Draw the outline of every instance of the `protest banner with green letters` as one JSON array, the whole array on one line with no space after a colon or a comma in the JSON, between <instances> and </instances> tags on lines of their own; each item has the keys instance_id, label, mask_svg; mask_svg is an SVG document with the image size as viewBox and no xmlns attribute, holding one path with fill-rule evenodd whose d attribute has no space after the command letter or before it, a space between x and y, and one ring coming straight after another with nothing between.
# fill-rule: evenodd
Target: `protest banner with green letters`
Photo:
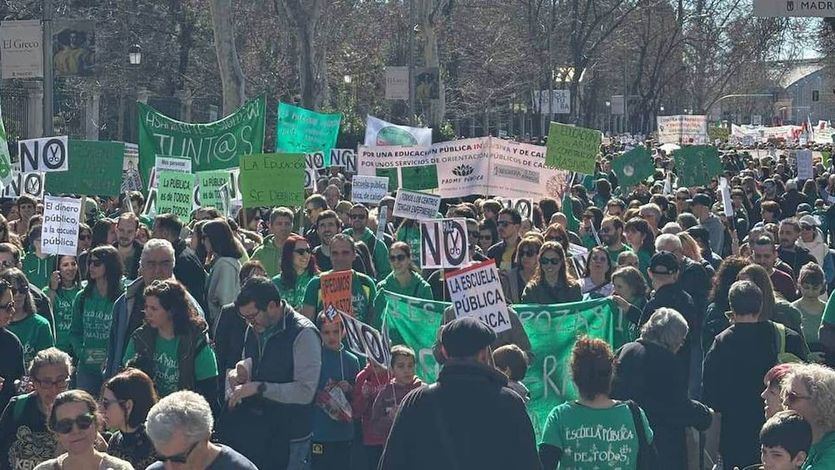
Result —
<instances>
[{"instance_id":1,"label":"protest banner with green letters","mask_svg":"<svg viewBox=\"0 0 835 470\"><path fill-rule=\"evenodd\" d=\"M125 144L121 142L70 140L68 144L71 157L67 172L51 172L46 175L46 190L52 194L76 194L81 195L114 197L119 195L121 190L123 169L123 161L125 157Z\"/></svg>"},{"instance_id":2,"label":"protest banner with green letters","mask_svg":"<svg viewBox=\"0 0 835 470\"><path fill-rule=\"evenodd\" d=\"M168 117L143 103L137 103L139 110L139 137L140 169L143 180L148 177L157 155L188 157L193 161L193 171L225 169L239 166L239 156L263 152L266 109L266 98L261 96L244 104L241 108L223 119L214 122L202 124L185 123Z\"/></svg>"},{"instance_id":3,"label":"protest banner with green letters","mask_svg":"<svg viewBox=\"0 0 835 470\"><path fill-rule=\"evenodd\" d=\"M305 197L304 191L306 163L304 154L275 154L258 154L241 156L239 184L243 199L243 204L246 208L284 206L294 207L303 205Z\"/></svg>"},{"instance_id":4,"label":"protest banner with green letters","mask_svg":"<svg viewBox=\"0 0 835 470\"><path fill-rule=\"evenodd\" d=\"M531 342L533 359L523 382L531 392L531 400L527 407L539 441L547 415L556 406L578 396L570 374L570 356L577 338L584 335L604 340L615 349L625 343L628 337L627 321L622 316L611 298L603 298L588 301L551 305L512 305L513 309L518 316ZM441 325L442 312L450 303L425 300L385 292L387 304L384 313L384 330L388 330L393 343L401 342L412 348L417 354L416 373L424 381L430 383L436 381L439 367L432 354L432 348L436 340L438 329Z\"/></svg>"},{"instance_id":5,"label":"protest banner with green letters","mask_svg":"<svg viewBox=\"0 0 835 470\"><path fill-rule=\"evenodd\" d=\"M551 121L547 144L546 165L550 167L572 171L588 175L594 174L595 168L595 161L599 151L602 139L601 133L597 130L581 128L557 123Z\"/></svg>"},{"instance_id":6,"label":"protest banner with green letters","mask_svg":"<svg viewBox=\"0 0 835 470\"><path fill-rule=\"evenodd\" d=\"M158 174L158 180L156 210L158 214L172 213L175 214L183 220L189 220L193 206L193 194L194 174L171 171L163 171Z\"/></svg>"},{"instance_id":7,"label":"protest banner with green letters","mask_svg":"<svg viewBox=\"0 0 835 470\"><path fill-rule=\"evenodd\" d=\"M301 153L321 152L325 159L325 165L330 167L330 151L336 144L342 114L328 114L320 113L285 103L279 101L278 108L276 139L276 152Z\"/></svg>"}]
</instances>

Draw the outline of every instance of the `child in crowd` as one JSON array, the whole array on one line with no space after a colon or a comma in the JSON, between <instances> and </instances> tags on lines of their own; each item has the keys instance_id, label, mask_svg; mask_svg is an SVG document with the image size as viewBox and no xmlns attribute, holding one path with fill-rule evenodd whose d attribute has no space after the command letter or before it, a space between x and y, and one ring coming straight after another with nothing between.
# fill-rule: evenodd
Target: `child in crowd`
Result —
<instances>
[{"instance_id":1,"label":"child in crowd","mask_svg":"<svg viewBox=\"0 0 835 470\"><path fill-rule=\"evenodd\" d=\"M530 399L530 393L526 386L521 382L527 371L529 363L527 356L523 350L513 343L500 347L493 352L493 359L495 367L508 377L508 387L517 393L524 401L527 405Z\"/></svg>"},{"instance_id":2,"label":"child in crowd","mask_svg":"<svg viewBox=\"0 0 835 470\"><path fill-rule=\"evenodd\" d=\"M352 397L353 385L359 370L359 361L355 355L343 348L342 341L345 334L344 325L340 318L330 320L323 312L316 318L323 344L321 372L315 402L312 448L312 470L326 470L343 468L345 462L349 461L354 432L350 402L348 397Z\"/></svg>"},{"instance_id":3,"label":"child in crowd","mask_svg":"<svg viewBox=\"0 0 835 470\"><path fill-rule=\"evenodd\" d=\"M369 361L356 377L356 382L353 392L352 411L354 419L360 423L361 427L362 441L367 459L369 470L376 470L388 433L383 434L376 432L372 425L372 407L377 396L388 384L390 379L389 371Z\"/></svg>"},{"instance_id":4,"label":"child in crowd","mask_svg":"<svg viewBox=\"0 0 835 470\"><path fill-rule=\"evenodd\" d=\"M800 470L806 459L811 445L812 437L811 427L805 419L794 411L780 411L766 421L760 432L762 466L762 470Z\"/></svg>"},{"instance_id":5,"label":"child in crowd","mask_svg":"<svg viewBox=\"0 0 835 470\"><path fill-rule=\"evenodd\" d=\"M811 351L816 352L822 351L818 333L826 303L819 298L826 292L824 272L818 264L810 262L801 268L798 278L798 284L800 288L801 298L792 302L792 306L801 311L801 325L802 333Z\"/></svg>"},{"instance_id":6,"label":"child in crowd","mask_svg":"<svg viewBox=\"0 0 835 470\"><path fill-rule=\"evenodd\" d=\"M619 254L617 258L617 267L631 266L639 270L639 261L638 257L636 253L632 251L624 251Z\"/></svg>"},{"instance_id":7,"label":"child in crowd","mask_svg":"<svg viewBox=\"0 0 835 470\"><path fill-rule=\"evenodd\" d=\"M419 387L423 384L415 375L415 369L416 357L414 352L411 348L401 345L394 345L391 350L391 360L390 371L393 377L385 388L379 392L374 401L372 409L371 425L376 433L383 436L388 436L399 406L405 396L412 390Z\"/></svg>"}]
</instances>

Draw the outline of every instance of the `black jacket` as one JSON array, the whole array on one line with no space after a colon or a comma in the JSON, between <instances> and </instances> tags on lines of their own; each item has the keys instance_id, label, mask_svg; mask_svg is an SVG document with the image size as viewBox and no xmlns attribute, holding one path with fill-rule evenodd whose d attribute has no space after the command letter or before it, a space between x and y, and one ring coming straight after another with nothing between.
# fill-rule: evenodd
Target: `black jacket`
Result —
<instances>
[{"instance_id":1,"label":"black jacket","mask_svg":"<svg viewBox=\"0 0 835 470\"><path fill-rule=\"evenodd\" d=\"M792 268L792 278L796 283L801 269L806 264L810 262L816 262L815 258L810 253L807 249L795 244L793 250L787 250L780 246L777 250L778 257Z\"/></svg>"},{"instance_id":2,"label":"black jacket","mask_svg":"<svg viewBox=\"0 0 835 470\"><path fill-rule=\"evenodd\" d=\"M522 400L516 393L506 387L507 379L495 369L470 360L452 359L443 366L436 384L415 389L404 398L391 429L379 466L380 470L439 469L462 469L499 470L514 469L537 470L541 468L535 443L534 431Z\"/></svg>"},{"instance_id":3,"label":"black jacket","mask_svg":"<svg viewBox=\"0 0 835 470\"><path fill-rule=\"evenodd\" d=\"M5 328L0 328L0 355L3 359L0 362L0 376L5 380L0 388L0 409L4 409L12 397L17 394L14 382L22 377L25 373L23 355L23 349L18 337Z\"/></svg>"},{"instance_id":4,"label":"black jacket","mask_svg":"<svg viewBox=\"0 0 835 470\"><path fill-rule=\"evenodd\" d=\"M177 280L181 282L202 307L204 311L208 311L205 296L205 290L207 274L195 252L189 247L185 241L180 240L174 245L175 253L175 260L174 275Z\"/></svg>"},{"instance_id":5,"label":"black jacket","mask_svg":"<svg viewBox=\"0 0 835 470\"><path fill-rule=\"evenodd\" d=\"M618 360L611 397L623 400L630 399L636 402L645 412L654 433L653 442L658 452L660 468L687 468L686 452L685 427L692 426L702 430L710 426L711 420L710 412L704 405L688 398L688 378L682 374L675 354L659 345L639 339L623 346L615 353Z\"/></svg>"},{"instance_id":6,"label":"black jacket","mask_svg":"<svg viewBox=\"0 0 835 470\"><path fill-rule=\"evenodd\" d=\"M502 240L497 243L491 246L488 250L486 254L487 257L496 261L497 266L501 265L503 255L507 247L507 242L504 240ZM517 257L515 252L516 248L515 246L513 250L512 261L512 267L516 266L515 258ZM518 239L517 244L518 246Z\"/></svg>"},{"instance_id":7,"label":"black jacket","mask_svg":"<svg viewBox=\"0 0 835 470\"><path fill-rule=\"evenodd\" d=\"M691 347L699 347L701 324L701 315L697 310L690 294L683 290L679 283L664 286L654 291L644 308L638 325L641 326L648 321L651 316L658 308L665 307L674 309L682 315L687 322L689 330L684 344L676 354L686 378L690 376Z\"/></svg>"}]
</instances>

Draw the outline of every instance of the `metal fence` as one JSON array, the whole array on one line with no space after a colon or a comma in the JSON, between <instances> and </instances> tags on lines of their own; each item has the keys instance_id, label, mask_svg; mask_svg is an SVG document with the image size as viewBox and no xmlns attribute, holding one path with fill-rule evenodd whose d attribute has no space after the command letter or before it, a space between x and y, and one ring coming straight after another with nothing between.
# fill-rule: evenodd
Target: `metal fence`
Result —
<instances>
[{"instance_id":1,"label":"metal fence","mask_svg":"<svg viewBox=\"0 0 835 470\"><path fill-rule=\"evenodd\" d=\"M0 90L0 105L2 108L3 119L8 141L13 141L28 137L26 133L28 120L27 93L24 88L11 86Z\"/></svg>"}]
</instances>

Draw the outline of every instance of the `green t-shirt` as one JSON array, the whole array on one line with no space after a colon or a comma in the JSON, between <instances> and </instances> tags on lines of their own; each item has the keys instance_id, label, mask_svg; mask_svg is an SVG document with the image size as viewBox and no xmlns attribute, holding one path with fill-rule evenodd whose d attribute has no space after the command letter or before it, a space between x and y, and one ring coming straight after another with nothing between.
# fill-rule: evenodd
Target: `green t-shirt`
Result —
<instances>
[{"instance_id":1,"label":"green t-shirt","mask_svg":"<svg viewBox=\"0 0 835 470\"><path fill-rule=\"evenodd\" d=\"M632 415L626 403L622 402L610 408L602 409L589 408L576 402L566 402L554 408L548 416L543 430L542 443L554 446L562 450L563 454L560 460L560 470L584 470L594 468L615 468L625 470L636 470L639 444ZM640 410L648 441L652 442L653 434L643 410Z\"/></svg>"},{"instance_id":2,"label":"green t-shirt","mask_svg":"<svg viewBox=\"0 0 835 470\"><path fill-rule=\"evenodd\" d=\"M176 337L168 340L157 335L155 346L155 355L154 382L158 393L161 398L179 390L179 369L177 359L177 352L180 339ZM204 346L197 354L195 358L195 380L200 381L218 376L218 368L215 353L209 346ZM131 338L126 348L123 360L123 365L135 356L136 352L133 338Z\"/></svg>"},{"instance_id":3,"label":"green t-shirt","mask_svg":"<svg viewBox=\"0 0 835 470\"><path fill-rule=\"evenodd\" d=\"M112 321L112 311L114 302L100 295L97 289L93 288L92 295L85 298L83 290L79 291L75 298L73 305L73 319L71 327L71 335L73 339L79 346L78 356L79 367L90 373L100 372L106 359L107 349Z\"/></svg>"},{"instance_id":4,"label":"green t-shirt","mask_svg":"<svg viewBox=\"0 0 835 470\"><path fill-rule=\"evenodd\" d=\"M624 244L620 250L612 250L607 247L605 248L609 256L610 260L612 266L617 266L617 260L620 253L621 253L633 250L629 246ZM640 257L639 260L640 263Z\"/></svg>"},{"instance_id":5,"label":"green t-shirt","mask_svg":"<svg viewBox=\"0 0 835 470\"><path fill-rule=\"evenodd\" d=\"M6 328L16 335L22 344L25 364L28 366L38 351L54 346L54 340L50 325L47 319L37 313L29 315L20 321L10 323Z\"/></svg>"},{"instance_id":6,"label":"green t-shirt","mask_svg":"<svg viewBox=\"0 0 835 470\"><path fill-rule=\"evenodd\" d=\"M31 284L41 289L48 285L50 277L56 266L56 260L54 255L49 255L44 258L40 258L33 252L27 253L22 262L22 270Z\"/></svg>"},{"instance_id":7,"label":"green t-shirt","mask_svg":"<svg viewBox=\"0 0 835 470\"><path fill-rule=\"evenodd\" d=\"M379 282L376 287L377 293L374 300L375 322L371 325L379 329L381 325L382 316L386 306L386 299L384 290L394 293L404 295L421 299L434 300L433 294L430 285L417 273L413 273L406 285L401 285L394 273L390 273L386 278Z\"/></svg>"},{"instance_id":8,"label":"green t-shirt","mask_svg":"<svg viewBox=\"0 0 835 470\"><path fill-rule=\"evenodd\" d=\"M74 287L69 289L59 288L54 296L53 309L56 333L55 346L65 352L74 356L77 354L77 349L78 345L73 343L73 339L70 333L73 316L73 303L76 296L80 289L79 287ZM49 289L46 287L43 292L47 293Z\"/></svg>"},{"instance_id":9,"label":"green t-shirt","mask_svg":"<svg viewBox=\"0 0 835 470\"><path fill-rule=\"evenodd\" d=\"M352 282L352 305L354 317L363 322L367 323L372 314L372 303L376 295L376 287L374 281L368 276L359 272L353 271ZM320 276L314 276L307 286L304 297L303 305L314 306L317 313L321 311L323 307L320 285ZM320 274L323 275L329 273L327 272Z\"/></svg>"},{"instance_id":10,"label":"green t-shirt","mask_svg":"<svg viewBox=\"0 0 835 470\"><path fill-rule=\"evenodd\" d=\"M272 280L277 287L283 300L297 311L300 311L303 304L305 293L309 282L314 276L305 271L296 279L295 287L291 288L285 288L281 282L281 273L273 277Z\"/></svg>"},{"instance_id":11,"label":"green t-shirt","mask_svg":"<svg viewBox=\"0 0 835 470\"><path fill-rule=\"evenodd\" d=\"M811 446L809 450L807 459L801 468L803 470L827 470L835 468L835 432L829 432L822 437L821 440Z\"/></svg>"}]
</instances>

